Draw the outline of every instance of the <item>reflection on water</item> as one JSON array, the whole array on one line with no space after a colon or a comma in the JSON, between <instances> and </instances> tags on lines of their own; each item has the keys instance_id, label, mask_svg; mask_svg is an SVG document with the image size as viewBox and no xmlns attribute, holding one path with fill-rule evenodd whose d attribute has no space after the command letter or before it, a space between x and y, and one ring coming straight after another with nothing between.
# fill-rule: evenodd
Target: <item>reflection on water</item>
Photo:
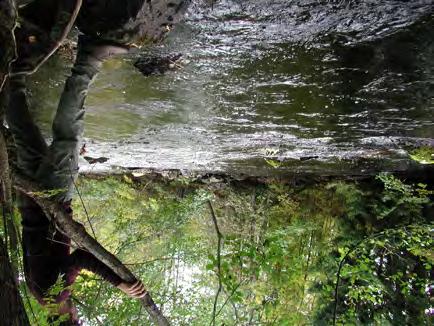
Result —
<instances>
[{"instance_id":1,"label":"reflection on water","mask_svg":"<svg viewBox=\"0 0 434 326\"><path fill-rule=\"evenodd\" d=\"M432 303L432 250L434 246L432 213L425 187L405 185L391 176L381 175L381 181L318 183L310 186L279 183L260 184L247 182L226 183L204 178L200 183L183 178L173 182L147 179L136 182L111 179L97 180L81 179L79 185L99 241L118 255L145 283L173 325L211 325L214 314L218 325L331 325L333 317L336 275L340 261L349 253L341 270L337 312L338 324L353 325L430 325L429 309ZM143 325L146 319L137 302L131 302L105 282L97 301L95 295L99 284L85 273L75 286L75 295L84 307L91 306L92 312L79 308L89 325L96 325L94 315L100 318L100 325ZM78 198L73 206L81 221L89 226ZM215 224L222 236L219 250L217 233Z\"/></svg>"},{"instance_id":2,"label":"reflection on water","mask_svg":"<svg viewBox=\"0 0 434 326\"><path fill-rule=\"evenodd\" d=\"M144 77L131 65L136 53L131 58L115 59L107 63L89 93L86 133L90 155L110 157L103 169L111 166L222 171L244 170L251 174L263 174L272 168L262 158L267 157L280 163L274 171L286 172L296 167L301 170L352 171L363 172L385 168L398 170L408 168L407 148L433 143L433 101L434 85L433 74L432 1L412 1L407 3L391 0L376 4L367 1L344 3L299 1L295 4L281 0L259 5L254 1L237 2L221 1L213 10L195 8L189 18L167 42L165 48L154 48L154 52L181 52L188 61L183 69L162 76ZM38 106L53 110L67 70L61 61L54 59L34 77L33 94ZM37 113L46 126L50 114L38 108Z\"/></svg>"},{"instance_id":3,"label":"reflection on water","mask_svg":"<svg viewBox=\"0 0 434 326\"><path fill-rule=\"evenodd\" d=\"M105 80L98 79L93 86L99 91L95 92L93 88L89 91L89 96L86 102L85 136L95 140L106 141L115 141L129 137L140 130L141 122L141 117L131 107L125 99L125 92L122 90L123 80L129 77L122 74L122 70L118 70L122 63L117 59L107 63L107 69L111 71L112 78ZM70 64L64 62L60 57L55 57L50 60L45 67L32 77L32 94L31 98L32 108L37 120L41 125L45 133L49 135L50 126L56 110L64 80L69 72Z\"/></svg>"}]
</instances>

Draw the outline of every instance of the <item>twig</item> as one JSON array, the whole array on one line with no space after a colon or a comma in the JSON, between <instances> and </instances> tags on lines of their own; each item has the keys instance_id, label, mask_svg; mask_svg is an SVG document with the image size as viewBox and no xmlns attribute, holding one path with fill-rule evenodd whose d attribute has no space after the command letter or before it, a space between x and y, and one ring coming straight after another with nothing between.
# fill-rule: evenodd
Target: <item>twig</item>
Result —
<instances>
[{"instance_id":1,"label":"twig","mask_svg":"<svg viewBox=\"0 0 434 326\"><path fill-rule=\"evenodd\" d=\"M164 261L176 259L173 257L159 257L161 258L157 258L146 261L144 261L136 263L124 263L124 265L131 266L143 265L150 264L157 261Z\"/></svg>"},{"instance_id":2,"label":"twig","mask_svg":"<svg viewBox=\"0 0 434 326\"><path fill-rule=\"evenodd\" d=\"M213 307L212 319L210 325L215 325L215 321L217 314L216 314L218 299L219 295L222 290L221 269L221 251L222 239L223 237L220 231L214 209L210 200L207 201L210 210L212 219L217 236L218 243L217 244L217 252L216 256L217 260L217 268L218 284L218 288L216 293L214 302Z\"/></svg>"},{"instance_id":3,"label":"twig","mask_svg":"<svg viewBox=\"0 0 434 326\"><path fill-rule=\"evenodd\" d=\"M88 211L78 187L74 179L74 177L71 170L71 166L70 169L70 176L72 183L79 198L84 211L89 225L91 229L94 238L97 240L96 234L92 223L91 222L90 217L88 213ZM99 283L98 288L98 290L92 302L96 303L100 295L102 287L102 283ZM92 315L95 306L90 307L90 312Z\"/></svg>"},{"instance_id":4,"label":"twig","mask_svg":"<svg viewBox=\"0 0 434 326\"><path fill-rule=\"evenodd\" d=\"M97 239L95 231L91 222L90 219L87 209L84 203L83 199L74 179L71 169L70 170L70 174L71 180L73 184L79 198L83 208L88 222L92 232L94 238Z\"/></svg>"},{"instance_id":5,"label":"twig","mask_svg":"<svg viewBox=\"0 0 434 326\"><path fill-rule=\"evenodd\" d=\"M16 60L17 56L17 50L15 34L15 30L18 26L17 14L17 10L15 6L15 2L11 0L12 9L14 12L14 23L11 29L10 30L10 35L12 42L14 54L12 58L11 57L8 63L7 61L6 68L5 66L6 70L3 75L0 69L0 76L1 76L0 83L0 92L1 92L5 83L7 77L10 73L10 68L12 63ZM2 67L0 67L1 70Z\"/></svg>"},{"instance_id":6,"label":"twig","mask_svg":"<svg viewBox=\"0 0 434 326\"><path fill-rule=\"evenodd\" d=\"M90 312L92 314L94 312L95 306L99 297L100 296L103 284L102 282L99 282L98 286L98 290L96 295L95 296L93 300L94 305L91 307Z\"/></svg>"},{"instance_id":7,"label":"twig","mask_svg":"<svg viewBox=\"0 0 434 326\"><path fill-rule=\"evenodd\" d=\"M71 30L74 24L82 5L82 0L76 0L75 5L72 12L68 22L65 26L58 40L54 43L52 47L49 51L33 69L29 71L21 72L15 74L18 74L30 75L36 72L47 60L55 53L62 43L66 38Z\"/></svg>"},{"instance_id":8,"label":"twig","mask_svg":"<svg viewBox=\"0 0 434 326\"><path fill-rule=\"evenodd\" d=\"M134 244L138 242L143 242L148 239L152 239L161 235L162 234L158 232L154 233L154 234L141 237L137 237L134 241L129 241L122 243L123 244L119 246L113 251L117 254L116 255L120 254L123 249L128 246Z\"/></svg>"},{"instance_id":9,"label":"twig","mask_svg":"<svg viewBox=\"0 0 434 326\"><path fill-rule=\"evenodd\" d=\"M243 282L244 281L240 281L237 285L231 292L230 294L225 301L219 310L216 314L216 318L218 316L226 305L235 293L238 288L240 287Z\"/></svg>"},{"instance_id":10,"label":"twig","mask_svg":"<svg viewBox=\"0 0 434 326\"><path fill-rule=\"evenodd\" d=\"M334 299L333 320L333 326L336 326L337 310L339 299L339 287L340 277L341 271L349 255L357 249L361 244L367 240L375 239L375 238L379 237L384 234L384 231L379 233L369 236L361 240L355 245L347 251L347 252L341 260L339 264L338 271L337 271L335 288L334 293Z\"/></svg>"},{"instance_id":11,"label":"twig","mask_svg":"<svg viewBox=\"0 0 434 326\"><path fill-rule=\"evenodd\" d=\"M31 304L30 298L27 290L27 286L25 284L23 287L24 296L30 311L35 323L35 325L39 326L39 322L38 321L35 313ZM17 250L15 252L17 262L19 271L24 275L25 273L23 264L20 258L20 254L25 255L22 251L22 247L21 246L17 246ZM16 235L20 243L22 243L22 240L15 224L16 223L12 223L13 228Z\"/></svg>"},{"instance_id":12,"label":"twig","mask_svg":"<svg viewBox=\"0 0 434 326\"><path fill-rule=\"evenodd\" d=\"M73 295L72 298L76 303L89 311L91 316L93 313L93 307L90 307L83 303L75 297ZM99 319L96 315L92 317L97 321L97 323L100 325L105 325Z\"/></svg>"},{"instance_id":13,"label":"twig","mask_svg":"<svg viewBox=\"0 0 434 326\"><path fill-rule=\"evenodd\" d=\"M68 243L61 241L55 240L52 238L46 237L46 239L54 243L56 243L64 245L70 248L78 249L89 252L89 251L84 248L80 248L79 246L74 246Z\"/></svg>"}]
</instances>

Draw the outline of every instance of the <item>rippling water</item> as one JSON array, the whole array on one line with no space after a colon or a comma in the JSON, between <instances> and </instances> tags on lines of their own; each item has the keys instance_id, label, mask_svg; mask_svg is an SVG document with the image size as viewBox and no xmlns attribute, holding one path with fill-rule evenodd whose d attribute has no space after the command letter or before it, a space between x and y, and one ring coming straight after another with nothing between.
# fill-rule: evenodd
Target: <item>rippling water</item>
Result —
<instances>
[{"instance_id":1,"label":"rippling water","mask_svg":"<svg viewBox=\"0 0 434 326\"><path fill-rule=\"evenodd\" d=\"M108 156L109 162L90 167L97 170L118 167L195 170L219 172L239 172L254 175L300 171L332 173L368 173L380 170L401 170L409 167L408 150L423 144L434 144L433 112L434 108L434 40L432 36L434 1L343 1L307 1L290 2L286 0L251 1L220 1L212 9L194 5L186 22L180 26L163 46L108 61L90 91L87 103L86 140L89 156ZM33 78L33 102L40 121L47 131L64 79L69 69L61 58L55 57ZM154 53L183 53L184 69L172 71L163 76L144 77L131 65L136 58L145 55L147 51Z\"/></svg>"}]
</instances>

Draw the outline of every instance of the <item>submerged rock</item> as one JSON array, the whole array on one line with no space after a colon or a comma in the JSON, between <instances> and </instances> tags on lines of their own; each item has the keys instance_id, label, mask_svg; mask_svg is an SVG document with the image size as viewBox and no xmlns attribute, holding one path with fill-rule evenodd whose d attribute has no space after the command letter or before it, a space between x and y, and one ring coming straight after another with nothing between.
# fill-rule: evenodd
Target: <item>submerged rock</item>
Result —
<instances>
[{"instance_id":1,"label":"submerged rock","mask_svg":"<svg viewBox=\"0 0 434 326\"><path fill-rule=\"evenodd\" d=\"M179 54L173 54L166 56L159 56L155 55L147 56L140 58L133 64L143 75L147 76L164 74L166 71L175 69L178 67L180 67L178 63L180 60L182 55L178 53Z\"/></svg>"}]
</instances>

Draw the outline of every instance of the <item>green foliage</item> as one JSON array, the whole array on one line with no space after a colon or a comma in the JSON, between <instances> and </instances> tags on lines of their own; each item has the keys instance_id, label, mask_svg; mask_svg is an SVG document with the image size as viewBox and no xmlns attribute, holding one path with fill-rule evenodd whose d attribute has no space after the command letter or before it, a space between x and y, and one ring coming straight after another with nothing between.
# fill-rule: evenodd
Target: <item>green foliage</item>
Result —
<instances>
[{"instance_id":1,"label":"green foliage","mask_svg":"<svg viewBox=\"0 0 434 326\"><path fill-rule=\"evenodd\" d=\"M426 290L430 283L430 275L433 263L434 231L434 225L430 224L412 225L397 229L387 229L377 236L368 238L357 247L347 258L348 262L341 271L341 285L343 293L339 319L343 324L354 322L365 324L380 320L384 323L399 324L410 324L419 325L428 324L429 320L424 311L430 307L430 298Z\"/></svg>"},{"instance_id":2,"label":"green foliage","mask_svg":"<svg viewBox=\"0 0 434 326\"><path fill-rule=\"evenodd\" d=\"M223 288L217 302L216 323L228 325L263 325L330 324L332 319L334 287L338 263L353 248L342 269L339 290L338 320L339 324L394 324L402 311L406 311L406 320L423 324L427 322L424 312L429 302L424 290L429 281L429 270L433 264L432 226L424 214L430 206L431 191L424 185L408 185L390 175L382 174L377 178L381 183L334 182L296 187L277 182L261 185L215 183L201 184L186 179L167 182L136 182L129 178L79 179L79 186L98 240L115 253L142 279L173 324L205 325L210 323L219 277ZM127 297L89 272L83 272L73 287L80 314L88 325L147 325L150 321L137 302ZM207 203L211 200L223 238L220 255L221 267L219 273L217 265L217 237ZM78 200L73 203L74 211L80 221L89 227L84 210Z\"/></svg>"},{"instance_id":3,"label":"green foliage","mask_svg":"<svg viewBox=\"0 0 434 326\"><path fill-rule=\"evenodd\" d=\"M281 167L283 163L277 159L273 158L276 157L278 155L279 151L278 149L272 148L267 148L264 150L264 154L265 158L264 159L267 164L273 168L277 168Z\"/></svg>"},{"instance_id":4,"label":"green foliage","mask_svg":"<svg viewBox=\"0 0 434 326\"><path fill-rule=\"evenodd\" d=\"M66 192L66 189L49 189L51 190L38 191L32 192L31 195L42 198L50 198L54 197L58 195Z\"/></svg>"},{"instance_id":5,"label":"green foliage","mask_svg":"<svg viewBox=\"0 0 434 326\"><path fill-rule=\"evenodd\" d=\"M417 162L421 164L434 164L434 151L433 147L427 146L423 146L419 148L414 150L410 153L410 158Z\"/></svg>"},{"instance_id":6,"label":"green foliage","mask_svg":"<svg viewBox=\"0 0 434 326\"><path fill-rule=\"evenodd\" d=\"M401 224L405 223L416 222L422 217L421 211L424 205L428 204L430 201L429 196L433 194L433 191L427 190L426 185L422 184L413 185L405 184L391 174L382 173L377 178L383 182L384 186L384 190L382 194L380 202L376 203L375 210L379 219L387 219L390 221L395 221Z\"/></svg>"},{"instance_id":7,"label":"green foliage","mask_svg":"<svg viewBox=\"0 0 434 326\"><path fill-rule=\"evenodd\" d=\"M348 228L348 233L339 240L337 260L345 262L340 274L338 304L338 324L409 324L420 325L429 324L429 318L424 311L430 307L430 299L425 289L430 285L434 243L434 226L431 218L422 212L429 211L431 205L430 196L434 193L423 184L409 185L389 174L380 174L377 178L383 183L383 190L377 194L357 192L358 201L345 201L359 207L361 202L365 202L363 214L351 214L352 220L358 227L352 231ZM333 302L326 299L334 296L334 286L330 281L319 287L323 292L323 308L318 311L317 320L331 319ZM363 239L358 233L361 224L366 226Z\"/></svg>"},{"instance_id":8,"label":"green foliage","mask_svg":"<svg viewBox=\"0 0 434 326\"><path fill-rule=\"evenodd\" d=\"M24 300L25 309L30 312L29 316L32 321L32 324L43 326L59 326L63 321L67 321L69 318L68 314L60 315L58 313L60 304L55 302L55 298L63 291L69 289L64 287L64 282L61 275L59 275L58 279L52 287L48 291L48 295L45 299L46 305L42 306L38 303L36 299L31 296L30 295L24 285L22 285L21 290L27 300Z\"/></svg>"}]
</instances>

